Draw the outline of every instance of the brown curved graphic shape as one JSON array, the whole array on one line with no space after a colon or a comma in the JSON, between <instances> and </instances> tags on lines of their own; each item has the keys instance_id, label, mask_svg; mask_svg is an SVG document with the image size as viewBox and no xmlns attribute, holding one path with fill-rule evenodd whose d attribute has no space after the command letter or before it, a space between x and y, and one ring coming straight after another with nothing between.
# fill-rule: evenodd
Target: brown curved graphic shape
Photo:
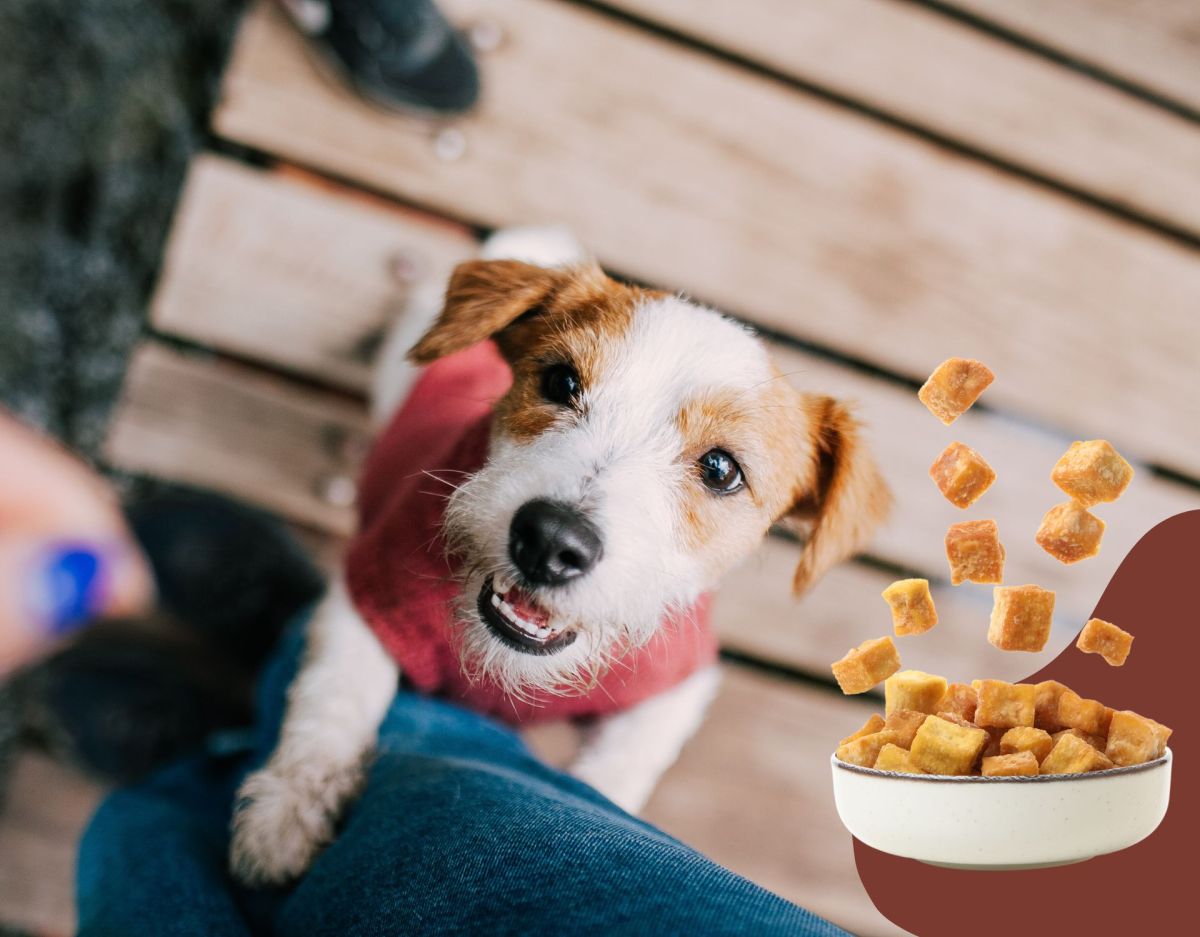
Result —
<instances>
[{"instance_id":1,"label":"brown curved graphic shape","mask_svg":"<svg viewBox=\"0 0 1200 937\"><path fill-rule=\"evenodd\" d=\"M878 910L897 925L921 937L997 937L1015 934L1126 934L1154 924L1187 929L1196 905L1196 856L1200 826L1196 761L1191 742L1200 710L1200 510L1169 517L1142 537L1119 567L1092 615L1113 622L1136 635L1131 655L1123 668L1111 668L1098 655L1085 655L1071 645L1030 680L1058 679L1086 697L1100 699L1117 709L1131 709L1168 724L1175 730L1170 743L1174 754L1171 801L1166 817L1154 835L1126 850L1062 868L993 872L945 869L880 852L855 840L854 849L859 876Z\"/></svg>"}]
</instances>

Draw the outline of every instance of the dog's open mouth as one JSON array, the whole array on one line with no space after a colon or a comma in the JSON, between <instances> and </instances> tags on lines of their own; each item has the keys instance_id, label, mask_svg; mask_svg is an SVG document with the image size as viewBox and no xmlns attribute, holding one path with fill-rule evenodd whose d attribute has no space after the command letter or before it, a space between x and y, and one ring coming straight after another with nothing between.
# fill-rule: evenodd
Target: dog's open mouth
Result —
<instances>
[{"instance_id":1,"label":"dog's open mouth","mask_svg":"<svg viewBox=\"0 0 1200 937\"><path fill-rule=\"evenodd\" d=\"M549 623L549 614L526 592L515 584L489 576L484 582L478 597L478 608L482 619L492 633L510 646L527 653L540 654L554 653L575 641L576 633L562 628L552 628Z\"/></svg>"}]
</instances>

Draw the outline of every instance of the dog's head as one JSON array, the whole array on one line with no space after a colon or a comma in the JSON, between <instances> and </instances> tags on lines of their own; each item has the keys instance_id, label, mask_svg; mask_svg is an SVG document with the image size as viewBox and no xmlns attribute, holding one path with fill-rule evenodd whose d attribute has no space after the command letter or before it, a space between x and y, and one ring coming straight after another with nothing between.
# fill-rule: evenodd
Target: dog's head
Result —
<instances>
[{"instance_id":1,"label":"dog's head","mask_svg":"<svg viewBox=\"0 0 1200 937\"><path fill-rule=\"evenodd\" d=\"M452 275L442 315L409 353L415 363L426 363L493 338L514 373L512 387L495 408L489 461L452 493L446 515L446 540L464 568L464 647L467 665L514 690L561 687L597 673L611 654L650 639L668 610L687 606L757 545L773 522L799 519L812 525L793 583L797 593L861 546L887 511L890 495L858 438L857 423L842 405L827 397L798 393L773 366L759 340L737 323L677 297L618 284L594 266L550 269L510 260L479 260L461 264Z\"/></svg>"}]
</instances>

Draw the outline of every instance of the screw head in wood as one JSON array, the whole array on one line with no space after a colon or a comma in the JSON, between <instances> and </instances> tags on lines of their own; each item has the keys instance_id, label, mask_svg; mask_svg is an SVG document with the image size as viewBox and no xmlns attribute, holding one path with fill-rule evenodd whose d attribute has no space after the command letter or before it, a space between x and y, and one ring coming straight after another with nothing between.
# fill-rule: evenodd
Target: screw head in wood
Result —
<instances>
[{"instance_id":1,"label":"screw head in wood","mask_svg":"<svg viewBox=\"0 0 1200 937\"><path fill-rule=\"evenodd\" d=\"M452 162L457 161L465 155L467 148L467 142L466 137L462 130L456 127L449 127L441 130L434 136L433 147L436 157L445 162Z\"/></svg>"},{"instance_id":2,"label":"screw head in wood","mask_svg":"<svg viewBox=\"0 0 1200 937\"><path fill-rule=\"evenodd\" d=\"M505 38L504 29L498 21L491 19L485 18L472 23L468 31L468 37L472 47L479 53L487 53L495 51L502 45Z\"/></svg>"},{"instance_id":3,"label":"screw head in wood","mask_svg":"<svg viewBox=\"0 0 1200 937\"><path fill-rule=\"evenodd\" d=\"M354 504L357 494L357 485L351 477L344 474L336 473L318 478L316 485L316 493L326 503L334 507L349 508Z\"/></svg>"}]
</instances>

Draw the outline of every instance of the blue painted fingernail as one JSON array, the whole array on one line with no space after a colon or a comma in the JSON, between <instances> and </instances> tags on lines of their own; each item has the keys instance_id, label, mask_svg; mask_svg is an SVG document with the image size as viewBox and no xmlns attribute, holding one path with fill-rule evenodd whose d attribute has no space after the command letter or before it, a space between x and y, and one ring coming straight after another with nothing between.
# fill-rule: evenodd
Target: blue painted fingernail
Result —
<instances>
[{"instance_id":1,"label":"blue painted fingernail","mask_svg":"<svg viewBox=\"0 0 1200 937\"><path fill-rule=\"evenodd\" d=\"M35 610L47 631L56 636L67 635L95 616L103 607L105 597L104 580L104 562L101 556L91 548L74 545L53 548L46 556L33 585Z\"/></svg>"}]
</instances>

